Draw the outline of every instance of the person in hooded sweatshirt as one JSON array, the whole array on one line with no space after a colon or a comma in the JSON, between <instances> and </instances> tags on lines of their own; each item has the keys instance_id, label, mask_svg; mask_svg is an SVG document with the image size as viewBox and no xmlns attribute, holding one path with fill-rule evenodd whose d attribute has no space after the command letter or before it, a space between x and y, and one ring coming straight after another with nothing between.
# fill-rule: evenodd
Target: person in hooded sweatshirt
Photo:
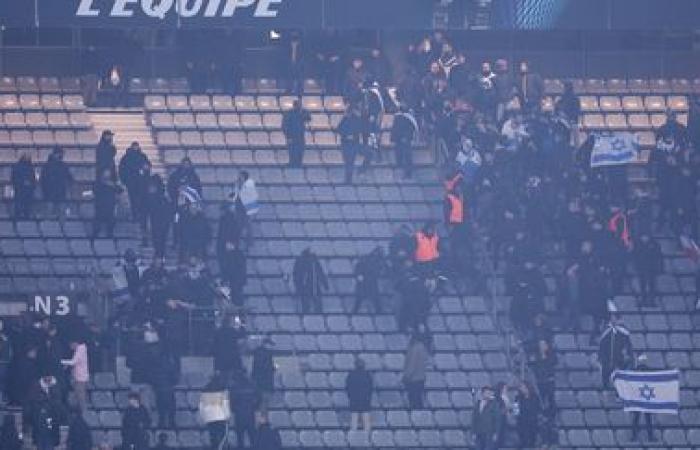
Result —
<instances>
[{"instance_id":1,"label":"person in hooded sweatshirt","mask_svg":"<svg viewBox=\"0 0 700 450\"><path fill-rule=\"evenodd\" d=\"M59 147L54 147L46 162L42 168L40 176L40 180L43 199L51 205L52 213L60 218L63 213L63 204L66 202L68 189L74 181L73 177L68 166L63 160L64 154L63 150Z\"/></svg>"},{"instance_id":2,"label":"person in hooded sweatshirt","mask_svg":"<svg viewBox=\"0 0 700 450\"><path fill-rule=\"evenodd\" d=\"M306 313L310 308L320 313L322 309L321 302L321 291L329 289L328 280L317 256L308 247L296 258L293 269L293 280L297 295L301 298L302 312Z\"/></svg>"},{"instance_id":3,"label":"person in hooded sweatshirt","mask_svg":"<svg viewBox=\"0 0 700 450\"><path fill-rule=\"evenodd\" d=\"M151 425L151 421L149 413L141 403L141 399L138 393L131 392L128 397L128 405L123 415L121 431L122 441L124 450L146 450L149 448L147 430Z\"/></svg>"},{"instance_id":4,"label":"person in hooded sweatshirt","mask_svg":"<svg viewBox=\"0 0 700 450\"><path fill-rule=\"evenodd\" d=\"M16 220L29 219L32 215L35 189L37 183L35 169L30 156L24 153L12 167L11 172L11 182L14 192L14 217Z\"/></svg>"}]
</instances>

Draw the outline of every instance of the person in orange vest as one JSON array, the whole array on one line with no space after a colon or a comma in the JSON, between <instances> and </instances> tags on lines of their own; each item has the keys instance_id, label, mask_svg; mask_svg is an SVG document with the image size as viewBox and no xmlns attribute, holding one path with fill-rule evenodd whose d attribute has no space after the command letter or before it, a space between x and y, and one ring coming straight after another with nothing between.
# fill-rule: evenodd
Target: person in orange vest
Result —
<instances>
[{"instance_id":1,"label":"person in orange vest","mask_svg":"<svg viewBox=\"0 0 700 450\"><path fill-rule=\"evenodd\" d=\"M458 190L452 189L447 192L444 201L444 214L446 226L451 232L458 228L462 228L466 221L466 217L465 204L463 196Z\"/></svg>"},{"instance_id":2,"label":"person in orange vest","mask_svg":"<svg viewBox=\"0 0 700 450\"><path fill-rule=\"evenodd\" d=\"M430 221L425 224L423 228L417 232L415 236L416 240L416 248L414 256L415 261L421 265L432 265L436 263L440 255L438 247L439 245L439 237L436 231L434 222Z\"/></svg>"}]
</instances>

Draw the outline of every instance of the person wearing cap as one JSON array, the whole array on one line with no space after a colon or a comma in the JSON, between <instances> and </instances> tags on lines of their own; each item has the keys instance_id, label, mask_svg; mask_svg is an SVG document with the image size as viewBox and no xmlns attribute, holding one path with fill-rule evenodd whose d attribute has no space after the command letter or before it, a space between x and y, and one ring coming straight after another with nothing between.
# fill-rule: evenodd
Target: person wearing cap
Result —
<instances>
[{"instance_id":1,"label":"person wearing cap","mask_svg":"<svg viewBox=\"0 0 700 450\"><path fill-rule=\"evenodd\" d=\"M148 186L150 182L151 174L151 164L148 157L142 150L138 142L132 142L120 160L118 168L119 179L126 188L129 200L133 220L139 223L144 234L143 238L146 239L145 235L147 224L147 212Z\"/></svg>"},{"instance_id":2,"label":"person wearing cap","mask_svg":"<svg viewBox=\"0 0 700 450\"><path fill-rule=\"evenodd\" d=\"M104 130L96 148L96 176L100 177L104 170L109 170L112 181L117 181L117 174L115 160L117 152L115 145L114 147L113 139L114 133L110 130Z\"/></svg>"},{"instance_id":3,"label":"person wearing cap","mask_svg":"<svg viewBox=\"0 0 700 450\"><path fill-rule=\"evenodd\" d=\"M65 423L67 414L63 405L63 395L56 379L47 368L43 368L40 379L34 383L30 391L29 398L25 406L24 414L32 428L32 437L34 445L40 450L52 449L60 443L60 425Z\"/></svg>"},{"instance_id":4,"label":"person wearing cap","mask_svg":"<svg viewBox=\"0 0 700 450\"><path fill-rule=\"evenodd\" d=\"M351 414L351 431L357 430L360 416L362 417L364 432L371 432L371 418L370 414L372 397L374 388L372 376L366 369L364 360L360 358L356 358L355 363L355 368L347 375L345 383L345 389L349 402Z\"/></svg>"},{"instance_id":5,"label":"person wearing cap","mask_svg":"<svg viewBox=\"0 0 700 450\"><path fill-rule=\"evenodd\" d=\"M484 386L481 391L481 397L475 407L472 416L472 430L475 440L475 450L498 450L498 441L503 423L503 412L498 402L495 398L495 392L491 386Z\"/></svg>"}]
</instances>

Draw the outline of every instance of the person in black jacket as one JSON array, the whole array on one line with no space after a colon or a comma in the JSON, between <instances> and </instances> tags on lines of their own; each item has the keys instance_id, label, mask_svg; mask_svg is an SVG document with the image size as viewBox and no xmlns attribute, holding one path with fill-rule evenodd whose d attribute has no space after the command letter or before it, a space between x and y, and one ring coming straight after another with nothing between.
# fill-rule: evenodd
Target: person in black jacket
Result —
<instances>
[{"instance_id":1,"label":"person in black jacket","mask_svg":"<svg viewBox=\"0 0 700 450\"><path fill-rule=\"evenodd\" d=\"M379 288L379 279L385 271L384 250L380 247L376 247L372 252L361 257L358 261L355 267L355 277L356 281L355 292L355 303L353 309L353 313L358 313L364 300L370 300L377 314L381 314L383 310L381 303Z\"/></svg>"},{"instance_id":2,"label":"person in black jacket","mask_svg":"<svg viewBox=\"0 0 700 450\"><path fill-rule=\"evenodd\" d=\"M516 400L519 406L519 413L516 420L517 431L520 443L520 448L531 448L535 447L538 433L538 421L541 407L540 402L536 395L533 388L529 383L525 382L520 385Z\"/></svg>"},{"instance_id":3,"label":"person in black jacket","mask_svg":"<svg viewBox=\"0 0 700 450\"><path fill-rule=\"evenodd\" d=\"M146 202L148 218L155 257L161 258L165 256L166 245L174 217L175 210L173 202L166 196L164 184L160 176L156 174L150 177Z\"/></svg>"},{"instance_id":4,"label":"person in black jacket","mask_svg":"<svg viewBox=\"0 0 700 450\"><path fill-rule=\"evenodd\" d=\"M281 450L282 448L281 438L279 432L271 427L266 416L261 416L258 421L258 427L254 437L253 450Z\"/></svg>"},{"instance_id":5,"label":"person in black jacket","mask_svg":"<svg viewBox=\"0 0 700 450\"><path fill-rule=\"evenodd\" d=\"M239 374L234 381L230 394L231 398L232 411L234 414L234 423L237 440L238 449L245 448L245 439L246 435L251 447L253 446L255 433L256 413L259 403L259 397L253 384L243 372L239 372Z\"/></svg>"},{"instance_id":6,"label":"person in black jacket","mask_svg":"<svg viewBox=\"0 0 700 450\"><path fill-rule=\"evenodd\" d=\"M355 361L355 368L346 376L345 390L348 397L351 414L351 431L357 430L360 416L362 417L364 430L369 433L371 430L371 418L370 413L372 396L374 388L371 374L366 370L364 360L358 357Z\"/></svg>"},{"instance_id":7,"label":"person in black jacket","mask_svg":"<svg viewBox=\"0 0 700 450\"><path fill-rule=\"evenodd\" d=\"M23 442L20 438L18 433L14 414L5 414L3 421L2 427L0 430L0 442L3 450L22 450L23 446Z\"/></svg>"},{"instance_id":8,"label":"person in black jacket","mask_svg":"<svg viewBox=\"0 0 700 450\"><path fill-rule=\"evenodd\" d=\"M306 125L311 119L310 115L307 111L303 109L300 100L295 100L292 109L283 113L282 130L286 138L289 155L289 167L301 167L303 162L303 158L305 143L305 137Z\"/></svg>"},{"instance_id":9,"label":"person in black jacket","mask_svg":"<svg viewBox=\"0 0 700 450\"><path fill-rule=\"evenodd\" d=\"M266 416L267 412L267 408L274 389L274 380L276 367L274 361L272 348L275 344L270 338L266 337L257 348L253 351L253 358L251 375L252 379L261 395L260 408L260 412L262 416Z\"/></svg>"},{"instance_id":10,"label":"person in black jacket","mask_svg":"<svg viewBox=\"0 0 700 450\"><path fill-rule=\"evenodd\" d=\"M11 172L11 181L14 192L14 216L16 220L27 219L31 218L34 199L34 194L37 180L36 179L35 169L30 156L24 153L12 167Z\"/></svg>"},{"instance_id":11,"label":"person in black jacket","mask_svg":"<svg viewBox=\"0 0 700 450\"><path fill-rule=\"evenodd\" d=\"M322 309L320 296L323 289L327 290L329 286L327 278L325 273L316 254L312 252L310 248L307 248L296 258L293 269L293 280L297 295L300 297L303 314L309 311L309 306L319 314Z\"/></svg>"},{"instance_id":12,"label":"person in black jacket","mask_svg":"<svg viewBox=\"0 0 700 450\"><path fill-rule=\"evenodd\" d=\"M640 285L640 305L645 306L655 306L657 293L656 284L657 277L663 272L663 258L659 243L646 233L639 237L633 248L633 253L635 265L639 277Z\"/></svg>"},{"instance_id":13,"label":"person in black jacket","mask_svg":"<svg viewBox=\"0 0 700 450\"><path fill-rule=\"evenodd\" d=\"M205 216L203 211L199 204L192 203L188 206L186 212L180 215L180 260L187 260L194 256L205 260L209 243L211 239L211 231L209 223Z\"/></svg>"},{"instance_id":14,"label":"person in black jacket","mask_svg":"<svg viewBox=\"0 0 700 450\"><path fill-rule=\"evenodd\" d=\"M105 169L95 184L94 191L95 209L95 213L91 238L96 239L104 228L106 232L107 237L112 238L115 224L115 210L117 202L117 196L122 192L122 188L113 181L108 169Z\"/></svg>"},{"instance_id":15,"label":"person in black jacket","mask_svg":"<svg viewBox=\"0 0 700 450\"><path fill-rule=\"evenodd\" d=\"M114 133L110 130L103 130L100 140L96 148L96 177L99 178L105 170L110 170L110 177L112 181L117 181L117 174L115 160L117 152L115 145L114 147L113 139Z\"/></svg>"},{"instance_id":16,"label":"person in black jacket","mask_svg":"<svg viewBox=\"0 0 700 450\"><path fill-rule=\"evenodd\" d=\"M132 218L140 224L143 228L146 224L147 213L146 206L148 185L151 175L150 171L151 167L149 159L142 150L138 142L133 142L119 161L119 178L121 182L126 188L132 213Z\"/></svg>"},{"instance_id":17,"label":"person in black jacket","mask_svg":"<svg viewBox=\"0 0 700 450\"><path fill-rule=\"evenodd\" d=\"M555 374L558 361L556 354L548 340L540 340L538 343L538 348L536 353L530 357L529 361L534 374L545 414L549 417L554 417L556 413L556 408L554 395L555 393L555 385L556 379Z\"/></svg>"},{"instance_id":18,"label":"person in black jacket","mask_svg":"<svg viewBox=\"0 0 700 450\"><path fill-rule=\"evenodd\" d=\"M187 186L197 191L201 198L202 190L201 181L194 168L189 157L184 157L181 161L180 165L172 172L168 178L167 185L167 192L172 202L179 206L179 194L180 188Z\"/></svg>"},{"instance_id":19,"label":"person in black jacket","mask_svg":"<svg viewBox=\"0 0 700 450\"><path fill-rule=\"evenodd\" d=\"M516 327L523 331L527 330L532 324L536 315L544 311L544 298L547 293L544 277L533 261L527 260L522 266L518 268L509 276L508 284L509 292L512 296L510 308L510 317Z\"/></svg>"},{"instance_id":20,"label":"person in black jacket","mask_svg":"<svg viewBox=\"0 0 700 450\"><path fill-rule=\"evenodd\" d=\"M226 242L217 255L222 279L230 290L230 298L233 304L240 307L244 306L245 299L243 291L247 281L247 260L246 255L239 246L231 242Z\"/></svg>"},{"instance_id":21,"label":"person in black jacket","mask_svg":"<svg viewBox=\"0 0 700 450\"><path fill-rule=\"evenodd\" d=\"M122 440L124 450L146 450L149 448L147 431L151 424L151 420L147 410L141 403L139 394L131 392L128 397L128 406L123 416L121 432Z\"/></svg>"},{"instance_id":22,"label":"person in black jacket","mask_svg":"<svg viewBox=\"0 0 700 450\"><path fill-rule=\"evenodd\" d=\"M240 318L237 316L232 316L227 319L218 327L214 333L214 341L212 346L215 371L221 373L224 380L228 382L234 373L238 373L243 367L239 345L239 340L245 337L245 331L241 326Z\"/></svg>"},{"instance_id":23,"label":"person in black jacket","mask_svg":"<svg viewBox=\"0 0 700 450\"><path fill-rule=\"evenodd\" d=\"M345 166L345 182L351 184L355 165L355 162L358 152L365 154L365 159L362 171L369 165L370 160L367 156L366 152L362 152L362 146L360 142L365 127L361 115L359 108L353 106L348 108L345 114L341 120L336 131L340 135L341 145L341 150Z\"/></svg>"},{"instance_id":24,"label":"person in black jacket","mask_svg":"<svg viewBox=\"0 0 700 450\"><path fill-rule=\"evenodd\" d=\"M413 167L413 154L412 143L418 131L418 126L414 115L406 106L401 105L399 109L399 113L395 114L393 126L391 132L391 139L395 146L397 162L400 167L404 170L404 174L407 178L411 176Z\"/></svg>"},{"instance_id":25,"label":"person in black jacket","mask_svg":"<svg viewBox=\"0 0 700 450\"><path fill-rule=\"evenodd\" d=\"M601 367L602 384L606 389L610 384L610 376L615 370L628 368L632 360L633 349L629 331L616 316L612 316L609 324L600 337L598 355L598 360Z\"/></svg>"},{"instance_id":26,"label":"person in black jacket","mask_svg":"<svg viewBox=\"0 0 700 450\"><path fill-rule=\"evenodd\" d=\"M63 161L64 153L60 147L54 147L41 171L40 179L43 199L51 204L53 214L60 218L63 214L62 206L67 197L67 191L69 187L73 182L73 177L67 164Z\"/></svg>"},{"instance_id":27,"label":"person in black jacket","mask_svg":"<svg viewBox=\"0 0 700 450\"><path fill-rule=\"evenodd\" d=\"M63 404L63 394L55 377L49 374L46 369L39 380L34 383L30 391L29 398L25 407L25 417L27 417L32 427L32 437L34 445L40 450L47 450L52 449L60 443L60 425L65 423L66 413Z\"/></svg>"},{"instance_id":28,"label":"person in black jacket","mask_svg":"<svg viewBox=\"0 0 700 450\"><path fill-rule=\"evenodd\" d=\"M80 411L74 411L69 425L67 441L67 449L72 450L92 450L93 446L93 442L91 432L89 427L82 415Z\"/></svg>"},{"instance_id":29,"label":"person in black jacket","mask_svg":"<svg viewBox=\"0 0 700 450\"><path fill-rule=\"evenodd\" d=\"M175 385L177 384L179 371L171 356L164 354L160 354L151 369L149 380L155 396L156 409L158 413L158 428L171 428L175 427L175 414L176 410L175 391Z\"/></svg>"}]
</instances>

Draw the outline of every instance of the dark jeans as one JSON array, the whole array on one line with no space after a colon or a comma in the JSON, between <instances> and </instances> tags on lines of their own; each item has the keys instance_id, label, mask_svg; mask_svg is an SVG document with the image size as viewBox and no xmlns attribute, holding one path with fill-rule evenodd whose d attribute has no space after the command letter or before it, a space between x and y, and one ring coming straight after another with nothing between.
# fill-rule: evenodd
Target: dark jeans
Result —
<instances>
[{"instance_id":1,"label":"dark jeans","mask_svg":"<svg viewBox=\"0 0 700 450\"><path fill-rule=\"evenodd\" d=\"M14 195L14 211L15 219L27 219L31 217L32 213L32 209L34 198L34 190L16 189Z\"/></svg>"},{"instance_id":2,"label":"dark jeans","mask_svg":"<svg viewBox=\"0 0 700 450\"><path fill-rule=\"evenodd\" d=\"M404 170L405 177L411 176L413 168L413 151L412 146L410 141L403 141L403 140L396 143L396 154L398 166Z\"/></svg>"},{"instance_id":3,"label":"dark jeans","mask_svg":"<svg viewBox=\"0 0 700 450\"><path fill-rule=\"evenodd\" d=\"M425 380L421 380L419 381L413 381L406 383L406 387L408 398L409 408L414 409L422 409L424 404L423 400L423 396L425 387Z\"/></svg>"},{"instance_id":4,"label":"dark jeans","mask_svg":"<svg viewBox=\"0 0 700 450\"><path fill-rule=\"evenodd\" d=\"M218 422L212 422L207 424L207 429L209 434L210 440L210 448L213 450L219 450L223 449L228 448L226 440L228 430L227 429L227 422L220 421Z\"/></svg>"},{"instance_id":5,"label":"dark jeans","mask_svg":"<svg viewBox=\"0 0 700 450\"><path fill-rule=\"evenodd\" d=\"M253 437L256 431L254 422L244 421L240 423L237 420L235 424L235 429L237 440L237 444L238 448L245 448L245 437L247 434L248 442L252 448L253 444Z\"/></svg>"},{"instance_id":6,"label":"dark jeans","mask_svg":"<svg viewBox=\"0 0 700 450\"><path fill-rule=\"evenodd\" d=\"M288 141L289 163L289 167L301 167L303 163L304 146L304 142L300 141Z\"/></svg>"},{"instance_id":7,"label":"dark jeans","mask_svg":"<svg viewBox=\"0 0 700 450\"><path fill-rule=\"evenodd\" d=\"M103 229L106 231L106 236L109 238L113 237L114 234L115 220L114 216L109 217L107 216L97 216L93 221L92 239L99 237Z\"/></svg>"},{"instance_id":8,"label":"dark jeans","mask_svg":"<svg viewBox=\"0 0 700 450\"><path fill-rule=\"evenodd\" d=\"M639 427L640 417L643 414L639 412L633 412L632 427L632 440L636 439L639 431ZM645 428L646 428L647 435L649 440L653 440L654 438L652 426L652 419L651 414L643 413L646 424Z\"/></svg>"},{"instance_id":9,"label":"dark jeans","mask_svg":"<svg viewBox=\"0 0 700 450\"><path fill-rule=\"evenodd\" d=\"M476 443L475 450L498 450L497 441L494 440L492 436L488 436L476 435Z\"/></svg>"},{"instance_id":10,"label":"dark jeans","mask_svg":"<svg viewBox=\"0 0 700 450\"><path fill-rule=\"evenodd\" d=\"M640 283L641 299L643 303L651 302L655 299L657 291L656 284L656 274L640 274L639 279Z\"/></svg>"},{"instance_id":11,"label":"dark jeans","mask_svg":"<svg viewBox=\"0 0 700 450\"><path fill-rule=\"evenodd\" d=\"M356 288L355 299L355 303L353 309L353 313L358 313L362 305L365 300L370 300L374 307L376 313L383 313L378 286L376 282L366 285L359 283Z\"/></svg>"},{"instance_id":12,"label":"dark jeans","mask_svg":"<svg viewBox=\"0 0 700 450\"><path fill-rule=\"evenodd\" d=\"M306 313L312 310L312 312L321 313L322 311L320 296L316 295L308 294L300 294L301 304L303 313Z\"/></svg>"}]
</instances>

